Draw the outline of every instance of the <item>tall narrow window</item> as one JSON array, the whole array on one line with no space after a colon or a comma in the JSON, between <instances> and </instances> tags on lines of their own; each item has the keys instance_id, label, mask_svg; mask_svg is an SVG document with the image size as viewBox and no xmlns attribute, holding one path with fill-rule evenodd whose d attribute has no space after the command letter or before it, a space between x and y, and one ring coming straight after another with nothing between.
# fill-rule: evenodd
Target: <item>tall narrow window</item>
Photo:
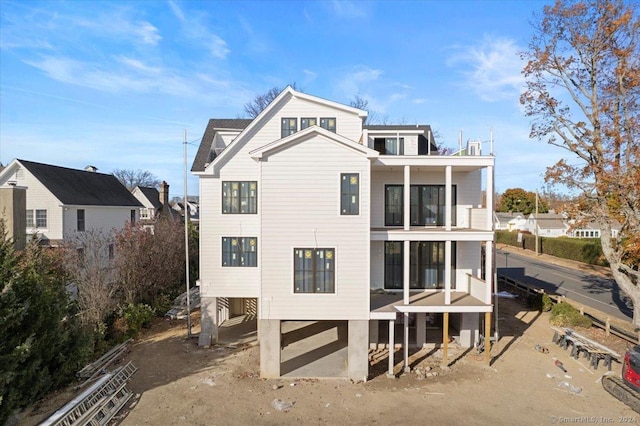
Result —
<instances>
[{"instance_id":1,"label":"tall narrow window","mask_svg":"<svg viewBox=\"0 0 640 426\"><path fill-rule=\"evenodd\" d=\"M425 241L412 241L410 244L410 289L442 289L445 285L445 248L446 246L444 241L433 242ZM456 260L456 243L452 241L451 248L451 262L452 278L454 275Z\"/></svg>"},{"instance_id":2,"label":"tall narrow window","mask_svg":"<svg viewBox=\"0 0 640 426\"><path fill-rule=\"evenodd\" d=\"M135 224L136 220L136 210L130 210L130 220L131 224Z\"/></svg>"},{"instance_id":3,"label":"tall narrow window","mask_svg":"<svg viewBox=\"0 0 640 426\"><path fill-rule=\"evenodd\" d=\"M281 123L281 137L283 138L292 134L296 132L297 130L297 118L282 118Z\"/></svg>"},{"instance_id":4,"label":"tall narrow window","mask_svg":"<svg viewBox=\"0 0 640 426\"><path fill-rule=\"evenodd\" d=\"M403 226L403 185L385 185L385 226Z\"/></svg>"},{"instance_id":5,"label":"tall narrow window","mask_svg":"<svg viewBox=\"0 0 640 426\"><path fill-rule=\"evenodd\" d=\"M36 227L41 228L46 228L47 226L47 210L42 209L42 210L39 209L35 211L35 222Z\"/></svg>"},{"instance_id":6,"label":"tall narrow window","mask_svg":"<svg viewBox=\"0 0 640 426\"><path fill-rule=\"evenodd\" d=\"M222 181L222 214L257 214L257 181Z\"/></svg>"},{"instance_id":7,"label":"tall narrow window","mask_svg":"<svg viewBox=\"0 0 640 426\"><path fill-rule=\"evenodd\" d=\"M257 238L253 237L222 237L222 267L257 267Z\"/></svg>"},{"instance_id":8,"label":"tall narrow window","mask_svg":"<svg viewBox=\"0 0 640 426\"><path fill-rule=\"evenodd\" d=\"M336 119L335 117L333 118L320 118L320 127L321 127L332 132L336 133Z\"/></svg>"},{"instance_id":9,"label":"tall narrow window","mask_svg":"<svg viewBox=\"0 0 640 426\"><path fill-rule=\"evenodd\" d=\"M403 262L403 241L385 241L385 254L384 277L384 289L403 289L403 271L404 267Z\"/></svg>"},{"instance_id":10,"label":"tall narrow window","mask_svg":"<svg viewBox=\"0 0 640 426\"><path fill-rule=\"evenodd\" d=\"M341 215L359 215L359 174L355 173L343 173L341 176Z\"/></svg>"},{"instance_id":11,"label":"tall narrow window","mask_svg":"<svg viewBox=\"0 0 640 426\"><path fill-rule=\"evenodd\" d=\"M85 231L85 210L83 209L78 209L77 212L77 231L81 231L79 232Z\"/></svg>"},{"instance_id":12,"label":"tall narrow window","mask_svg":"<svg viewBox=\"0 0 640 426\"><path fill-rule=\"evenodd\" d=\"M26 210L26 224L27 228L31 228L35 227L34 214L34 210L30 209L31 210Z\"/></svg>"},{"instance_id":13,"label":"tall narrow window","mask_svg":"<svg viewBox=\"0 0 640 426\"><path fill-rule=\"evenodd\" d=\"M113 260L114 258L114 244L109 244L108 247L108 256L109 260Z\"/></svg>"},{"instance_id":14,"label":"tall narrow window","mask_svg":"<svg viewBox=\"0 0 640 426\"><path fill-rule=\"evenodd\" d=\"M304 248L296 248L294 251L294 293L335 293L335 250L327 248L320 249Z\"/></svg>"},{"instance_id":15,"label":"tall narrow window","mask_svg":"<svg viewBox=\"0 0 640 426\"><path fill-rule=\"evenodd\" d=\"M302 130L309 127L317 125L317 119L315 118L301 118L301 130Z\"/></svg>"}]
</instances>

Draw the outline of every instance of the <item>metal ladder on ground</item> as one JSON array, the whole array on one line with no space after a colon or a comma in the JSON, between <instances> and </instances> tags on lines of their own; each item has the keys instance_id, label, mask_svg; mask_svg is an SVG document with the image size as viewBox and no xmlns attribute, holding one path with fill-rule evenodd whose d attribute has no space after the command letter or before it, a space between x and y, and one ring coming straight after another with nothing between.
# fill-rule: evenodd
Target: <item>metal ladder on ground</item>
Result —
<instances>
[{"instance_id":1,"label":"metal ladder on ground","mask_svg":"<svg viewBox=\"0 0 640 426\"><path fill-rule=\"evenodd\" d=\"M88 425L95 426L107 424L115 415L129 400L134 395L126 386L129 379L138 369L130 362L125 365L104 376L90 388L78 397L78 401L72 401L45 421L43 425L67 426Z\"/></svg>"}]
</instances>

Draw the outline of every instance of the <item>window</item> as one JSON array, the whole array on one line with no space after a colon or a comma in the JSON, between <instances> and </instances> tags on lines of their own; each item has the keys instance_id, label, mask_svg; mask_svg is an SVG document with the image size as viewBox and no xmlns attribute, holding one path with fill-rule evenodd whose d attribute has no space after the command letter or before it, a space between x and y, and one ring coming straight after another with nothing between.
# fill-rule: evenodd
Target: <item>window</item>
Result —
<instances>
[{"instance_id":1,"label":"window","mask_svg":"<svg viewBox=\"0 0 640 426\"><path fill-rule=\"evenodd\" d=\"M322 249L300 248L294 249L294 293L335 293L335 250L326 248Z\"/></svg>"},{"instance_id":2,"label":"window","mask_svg":"<svg viewBox=\"0 0 640 426\"><path fill-rule=\"evenodd\" d=\"M429 225L440 226L445 226L445 185L411 185L410 190L410 215L411 225L418 225L425 226ZM451 212L452 220L452 224L455 225L456 220L456 186L452 185L452 208Z\"/></svg>"},{"instance_id":3,"label":"window","mask_svg":"<svg viewBox=\"0 0 640 426\"><path fill-rule=\"evenodd\" d=\"M442 289L445 285L444 281L445 271L445 242L410 241L410 289ZM452 251L451 260L451 269L455 271L455 262L456 243L452 241L451 246ZM451 276L454 276L453 271Z\"/></svg>"},{"instance_id":4,"label":"window","mask_svg":"<svg viewBox=\"0 0 640 426\"><path fill-rule=\"evenodd\" d=\"M46 228L47 226L47 210L43 210L37 209L39 210L35 210L35 226L38 228Z\"/></svg>"},{"instance_id":5,"label":"window","mask_svg":"<svg viewBox=\"0 0 640 426\"><path fill-rule=\"evenodd\" d=\"M301 118L301 130L302 130L311 126L313 126L317 125L317 119L315 118Z\"/></svg>"},{"instance_id":6,"label":"window","mask_svg":"<svg viewBox=\"0 0 640 426\"><path fill-rule=\"evenodd\" d=\"M222 267L257 267L257 238L253 237L222 237Z\"/></svg>"},{"instance_id":7,"label":"window","mask_svg":"<svg viewBox=\"0 0 640 426\"><path fill-rule=\"evenodd\" d=\"M332 132L336 133L336 119L335 117L333 118L320 118L320 127L321 127Z\"/></svg>"},{"instance_id":8,"label":"window","mask_svg":"<svg viewBox=\"0 0 640 426\"><path fill-rule=\"evenodd\" d=\"M85 231L85 210L83 209L78 209L77 212L77 231Z\"/></svg>"},{"instance_id":9,"label":"window","mask_svg":"<svg viewBox=\"0 0 640 426\"><path fill-rule=\"evenodd\" d=\"M359 174L355 173L343 173L341 176L341 215L359 215Z\"/></svg>"},{"instance_id":10,"label":"window","mask_svg":"<svg viewBox=\"0 0 640 426\"><path fill-rule=\"evenodd\" d=\"M114 244L109 244L108 247L108 256L109 260L113 260L114 258Z\"/></svg>"},{"instance_id":11,"label":"window","mask_svg":"<svg viewBox=\"0 0 640 426\"><path fill-rule=\"evenodd\" d=\"M403 262L403 241L385 241L384 288L387 289L403 289L403 271L404 267Z\"/></svg>"},{"instance_id":12,"label":"window","mask_svg":"<svg viewBox=\"0 0 640 426\"><path fill-rule=\"evenodd\" d=\"M283 138L292 134L296 132L297 130L297 118L282 118L281 125L281 137Z\"/></svg>"},{"instance_id":13,"label":"window","mask_svg":"<svg viewBox=\"0 0 640 426\"><path fill-rule=\"evenodd\" d=\"M222 181L222 214L257 214L257 181Z\"/></svg>"},{"instance_id":14,"label":"window","mask_svg":"<svg viewBox=\"0 0 640 426\"><path fill-rule=\"evenodd\" d=\"M374 138L374 149L381 154L386 155L404 155L404 138Z\"/></svg>"},{"instance_id":15,"label":"window","mask_svg":"<svg viewBox=\"0 0 640 426\"><path fill-rule=\"evenodd\" d=\"M34 211L32 210L26 210L26 224L27 228L32 228L35 226L34 217Z\"/></svg>"},{"instance_id":16,"label":"window","mask_svg":"<svg viewBox=\"0 0 640 426\"><path fill-rule=\"evenodd\" d=\"M130 210L130 220L131 224L135 224L136 218L136 211L134 210Z\"/></svg>"},{"instance_id":17,"label":"window","mask_svg":"<svg viewBox=\"0 0 640 426\"><path fill-rule=\"evenodd\" d=\"M403 185L385 185L385 226L403 226Z\"/></svg>"}]
</instances>

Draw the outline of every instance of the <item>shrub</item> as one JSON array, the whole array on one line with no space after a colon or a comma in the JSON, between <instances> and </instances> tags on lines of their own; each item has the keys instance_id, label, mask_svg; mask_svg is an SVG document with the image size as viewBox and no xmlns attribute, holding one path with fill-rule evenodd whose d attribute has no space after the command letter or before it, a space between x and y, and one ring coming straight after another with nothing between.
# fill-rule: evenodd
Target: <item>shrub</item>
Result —
<instances>
[{"instance_id":1,"label":"shrub","mask_svg":"<svg viewBox=\"0 0 640 426\"><path fill-rule=\"evenodd\" d=\"M582 327L586 328L591 327L592 323L591 319L580 314L580 311L568 303L558 303L551 308L551 317L550 322L555 325L559 326L578 327Z\"/></svg>"},{"instance_id":2,"label":"shrub","mask_svg":"<svg viewBox=\"0 0 640 426\"><path fill-rule=\"evenodd\" d=\"M128 304L119 306L115 313L111 327L110 338L116 341L121 341L131 337L135 338L142 328L146 328L150 326L155 315L153 310L148 304L132 304Z\"/></svg>"},{"instance_id":3,"label":"shrub","mask_svg":"<svg viewBox=\"0 0 640 426\"><path fill-rule=\"evenodd\" d=\"M549 295L545 293L534 293L536 294L529 295L527 299L527 307L534 310L538 310L543 312L547 312L552 309L553 303Z\"/></svg>"}]
</instances>

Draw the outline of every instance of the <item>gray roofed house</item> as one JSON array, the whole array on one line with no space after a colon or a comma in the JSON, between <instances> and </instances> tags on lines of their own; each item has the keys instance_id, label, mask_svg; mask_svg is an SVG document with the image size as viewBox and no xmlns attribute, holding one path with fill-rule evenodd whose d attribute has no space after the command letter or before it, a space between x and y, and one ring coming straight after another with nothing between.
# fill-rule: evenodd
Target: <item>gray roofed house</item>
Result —
<instances>
[{"instance_id":1,"label":"gray roofed house","mask_svg":"<svg viewBox=\"0 0 640 426\"><path fill-rule=\"evenodd\" d=\"M136 222L139 216L138 209L143 206L113 175L69 168L17 159L9 164L0 174L0 186L11 185L23 186L27 188L26 213L26 235L37 234L42 241L53 243L63 240L73 232L80 232L95 228L101 228L108 231L121 228L128 222Z\"/></svg>"},{"instance_id":2,"label":"gray roofed house","mask_svg":"<svg viewBox=\"0 0 640 426\"><path fill-rule=\"evenodd\" d=\"M222 135L225 134L235 137L253 121L252 119L210 119L206 128L192 165L191 172L198 172L204 171L206 164L211 162L217 155L216 148L220 151L225 147L222 143L228 144L232 139ZM216 140L218 137L219 141Z\"/></svg>"},{"instance_id":3,"label":"gray roofed house","mask_svg":"<svg viewBox=\"0 0 640 426\"><path fill-rule=\"evenodd\" d=\"M538 235L548 237L557 237L566 235L569 227L565 222L565 219L562 215L553 213L537 213L539 214L532 213L528 218L526 224L526 229L533 234L536 234L536 227Z\"/></svg>"},{"instance_id":4,"label":"gray roofed house","mask_svg":"<svg viewBox=\"0 0 640 426\"><path fill-rule=\"evenodd\" d=\"M149 187L138 186L131 192L139 201L143 206L140 210L140 220L153 221L161 217L171 220L175 220L176 219L169 204L169 186L164 180L160 185L160 189Z\"/></svg>"}]
</instances>

